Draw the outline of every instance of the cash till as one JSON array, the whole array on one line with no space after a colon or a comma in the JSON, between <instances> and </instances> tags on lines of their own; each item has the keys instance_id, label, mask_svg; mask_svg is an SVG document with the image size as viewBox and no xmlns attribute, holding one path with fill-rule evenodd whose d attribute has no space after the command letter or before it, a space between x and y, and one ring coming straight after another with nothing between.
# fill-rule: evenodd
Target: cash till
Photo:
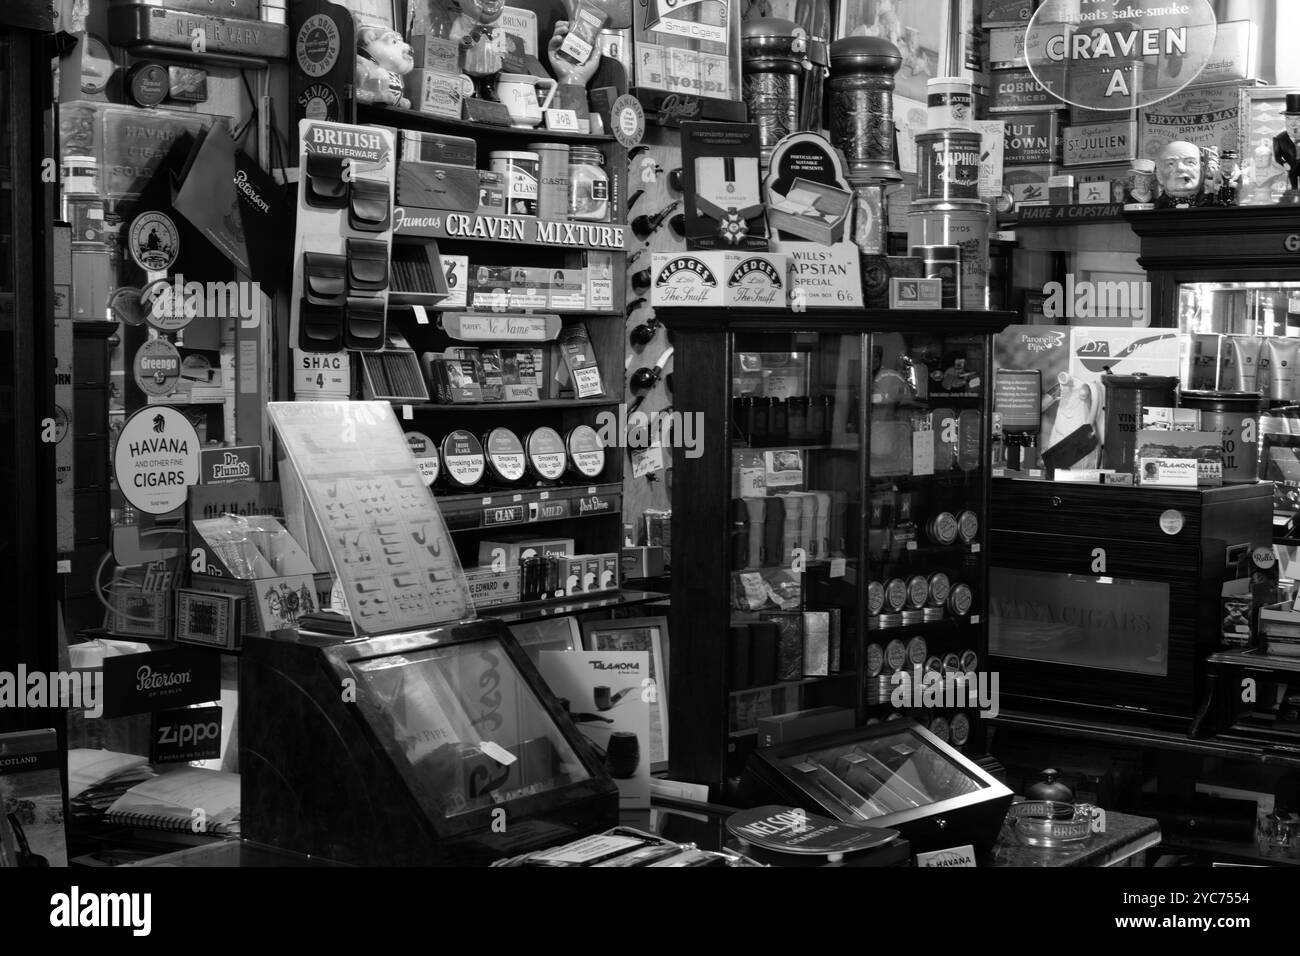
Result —
<instances>
[{"instance_id":1,"label":"cash till","mask_svg":"<svg viewBox=\"0 0 1300 956\"><path fill-rule=\"evenodd\" d=\"M476 619L413 632L370 637L303 632L292 640L256 640L245 646L240 663L241 697L240 755L243 835L258 843L357 865L479 865L602 831L618 824L618 789L502 622Z\"/></svg>"}]
</instances>

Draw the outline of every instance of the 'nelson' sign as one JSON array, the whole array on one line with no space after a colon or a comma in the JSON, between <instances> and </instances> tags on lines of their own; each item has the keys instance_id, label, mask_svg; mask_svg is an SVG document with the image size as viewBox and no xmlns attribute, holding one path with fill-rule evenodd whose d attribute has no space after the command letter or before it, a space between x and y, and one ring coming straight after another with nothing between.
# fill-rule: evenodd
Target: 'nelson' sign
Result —
<instances>
[{"instance_id":1,"label":"'nelson' sign","mask_svg":"<svg viewBox=\"0 0 1300 956\"><path fill-rule=\"evenodd\" d=\"M1148 106L1170 97L1194 81L1211 59L1217 31L1216 15L1208 0L1047 0L1037 9L1026 31L1025 54L1030 71L1039 84L1059 100L1093 110L1127 111Z\"/></svg>"}]
</instances>

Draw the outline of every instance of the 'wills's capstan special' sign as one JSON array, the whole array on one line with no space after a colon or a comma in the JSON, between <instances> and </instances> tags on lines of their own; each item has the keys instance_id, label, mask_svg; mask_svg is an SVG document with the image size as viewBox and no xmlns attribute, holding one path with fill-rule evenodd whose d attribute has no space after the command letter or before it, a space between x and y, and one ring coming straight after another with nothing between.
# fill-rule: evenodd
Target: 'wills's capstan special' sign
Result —
<instances>
[{"instance_id":1,"label":"'wills's capstan special' sign","mask_svg":"<svg viewBox=\"0 0 1300 956\"><path fill-rule=\"evenodd\" d=\"M1098 110L1126 110L1158 102L1193 82L1211 59L1218 29L1216 14L1208 0L1131 0L1125 3L1097 0L1082 0L1076 3L1045 3L1035 12L1026 31L1025 58L1033 78L1056 99L1078 106Z\"/></svg>"},{"instance_id":2,"label":"'wills's capstan special' sign","mask_svg":"<svg viewBox=\"0 0 1300 956\"><path fill-rule=\"evenodd\" d=\"M179 649L111 657L104 661L104 698L103 717L109 718L180 707L217 700L220 692L220 658L208 651Z\"/></svg>"}]
</instances>

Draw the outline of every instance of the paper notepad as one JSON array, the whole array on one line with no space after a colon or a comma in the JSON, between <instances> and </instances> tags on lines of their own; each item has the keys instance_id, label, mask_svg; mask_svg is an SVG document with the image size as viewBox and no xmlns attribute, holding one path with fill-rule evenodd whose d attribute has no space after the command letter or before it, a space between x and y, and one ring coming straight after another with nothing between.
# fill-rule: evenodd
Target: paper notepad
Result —
<instances>
[{"instance_id":1,"label":"paper notepad","mask_svg":"<svg viewBox=\"0 0 1300 956\"><path fill-rule=\"evenodd\" d=\"M113 824L192 832L204 832L215 835L237 835L240 804L240 778L238 774L195 768L186 768L164 774L135 786L122 795L109 809L105 819Z\"/></svg>"}]
</instances>

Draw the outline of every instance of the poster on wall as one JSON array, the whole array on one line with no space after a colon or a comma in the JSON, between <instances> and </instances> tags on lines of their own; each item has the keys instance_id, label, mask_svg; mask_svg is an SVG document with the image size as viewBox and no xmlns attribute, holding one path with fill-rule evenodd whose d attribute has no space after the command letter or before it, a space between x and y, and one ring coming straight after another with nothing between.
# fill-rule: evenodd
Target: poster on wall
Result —
<instances>
[{"instance_id":1,"label":"poster on wall","mask_svg":"<svg viewBox=\"0 0 1300 956\"><path fill-rule=\"evenodd\" d=\"M837 39L852 36L873 36L887 39L898 47L904 62L895 77L895 95L923 101L927 98L927 80L944 74L941 58L948 15L948 0L837 0L835 35Z\"/></svg>"}]
</instances>

